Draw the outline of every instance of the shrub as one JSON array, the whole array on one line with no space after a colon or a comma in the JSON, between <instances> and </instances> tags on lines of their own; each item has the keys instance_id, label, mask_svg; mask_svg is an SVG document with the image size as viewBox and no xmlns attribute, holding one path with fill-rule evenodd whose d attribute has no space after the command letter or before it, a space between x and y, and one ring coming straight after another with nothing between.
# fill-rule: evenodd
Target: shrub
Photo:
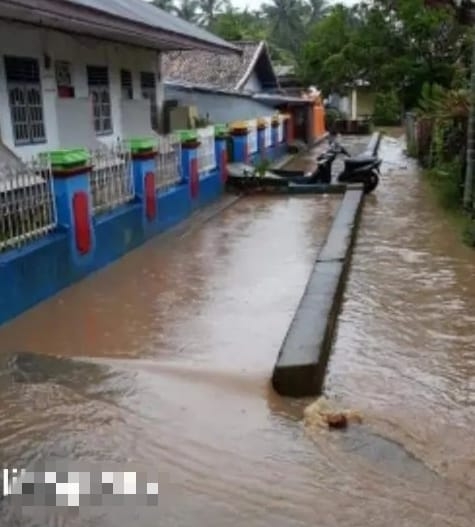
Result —
<instances>
[{"instance_id":1,"label":"shrub","mask_svg":"<svg viewBox=\"0 0 475 527\"><path fill-rule=\"evenodd\" d=\"M326 130L330 132L334 132L335 131L336 121L340 119L341 118L341 114L337 109L333 108L327 108L325 111L325 126Z\"/></svg>"},{"instance_id":2,"label":"shrub","mask_svg":"<svg viewBox=\"0 0 475 527\"><path fill-rule=\"evenodd\" d=\"M473 218L467 217L466 223L463 229L463 239L465 243L471 247L475 247L475 218Z\"/></svg>"},{"instance_id":3,"label":"shrub","mask_svg":"<svg viewBox=\"0 0 475 527\"><path fill-rule=\"evenodd\" d=\"M376 126L390 126L399 125L401 122L401 107L397 93L393 90L383 93L376 94L374 108L373 121Z\"/></svg>"}]
</instances>

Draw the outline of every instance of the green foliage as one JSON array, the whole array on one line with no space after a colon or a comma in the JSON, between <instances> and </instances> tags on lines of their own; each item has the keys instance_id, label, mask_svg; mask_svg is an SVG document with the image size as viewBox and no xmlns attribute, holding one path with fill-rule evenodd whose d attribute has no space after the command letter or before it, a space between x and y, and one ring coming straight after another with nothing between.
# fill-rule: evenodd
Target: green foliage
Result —
<instances>
[{"instance_id":1,"label":"green foliage","mask_svg":"<svg viewBox=\"0 0 475 527\"><path fill-rule=\"evenodd\" d=\"M443 209L453 212L460 209L462 181L461 180L461 162L456 158L454 161L438 165L427 172L429 179L435 190L440 205Z\"/></svg>"},{"instance_id":2,"label":"green foliage","mask_svg":"<svg viewBox=\"0 0 475 527\"><path fill-rule=\"evenodd\" d=\"M272 163L269 159L265 158L260 158L254 165L255 174L259 176L259 177L263 177L265 174L270 168L272 164Z\"/></svg>"},{"instance_id":3,"label":"green foliage","mask_svg":"<svg viewBox=\"0 0 475 527\"><path fill-rule=\"evenodd\" d=\"M341 113L337 110L333 108L329 108L325 110L325 127L327 131L332 131L334 128L337 120L341 119L342 117Z\"/></svg>"},{"instance_id":4,"label":"green foliage","mask_svg":"<svg viewBox=\"0 0 475 527\"><path fill-rule=\"evenodd\" d=\"M464 64L468 64L469 58L467 51L470 40L470 32L465 28L460 26L453 12L444 8L428 8L423 0L400 0L396 3L383 0L375 0L370 3L360 3L351 8L340 5L335 6L326 17L315 25L299 56L299 70L302 77L307 82L315 83L327 93L332 90L347 91L359 79L367 80L375 92L383 93L393 89L405 107L415 107L424 84L439 84L448 89L456 80L460 83L464 71Z\"/></svg>"},{"instance_id":5,"label":"green foliage","mask_svg":"<svg viewBox=\"0 0 475 527\"><path fill-rule=\"evenodd\" d=\"M310 28L326 14L326 0L269 0L258 9L236 9L229 0L153 0L153 4L188 21L198 24L226 40L234 41L247 40L257 41L264 40L268 42L271 53L273 59L290 64L295 62L301 45L308 36Z\"/></svg>"},{"instance_id":6,"label":"green foliage","mask_svg":"<svg viewBox=\"0 0 475 527\"><path fill-rule=\"evenodd\" d=\"M198 116L193 119L193 127L196 128L204 128L212 124L213 124L209 118L209 117L208 113L206 116Z\"/></svg>"},{"instance_id":7,"label":"green foliage","mask_svg":"<svg viewBox=\"0 0 475 527\"><path fill-rule=\"evenodd\" d=\"M472 218L467 215L464 220L464 224L462 232L463 241L471 247L475 247L475 218Z\"/></svg>"},{"instance_id":8,"label":"green foliage","mask_svg":"<svg viewBox=\"0 0 475 527\"><path fill-rule=\"evenodd\" d=\"M338 5L331 10L328 15L314 25L307 40L302 47L298 60L298 70L305 83L311 84L316 83L325 93L345 91L347 86L355 82L359 74L359 67L352 59L353 41L356 36L356 31L353 11L342 5Z\"/></svg>"},{"instance_id":9,"label":"green foliage","mask_svg":"<svg viewBox=\"0 0 475 527\"><path fill-rule=\"evenodd\" d=\"M394 89L390 91L376 94L375 100L373 120L375 125L382 126L390 126L399 125L401 122L401 105L398 96Z\"/></svg>"},{"instance_id":10,"label":"green foliage","mask_svg":"<svg viewBox=\"0 0 475 527\"><path fill-rule=\"evenodd\" d=\"M228 9L227 11L217 14L210 26L210 30L222 38L231 41L251 40L256 41L267 39L267 29L266 22L257 14L246 9L242 11L238 11L234 9Z\"/></svg>"}]
</instances>

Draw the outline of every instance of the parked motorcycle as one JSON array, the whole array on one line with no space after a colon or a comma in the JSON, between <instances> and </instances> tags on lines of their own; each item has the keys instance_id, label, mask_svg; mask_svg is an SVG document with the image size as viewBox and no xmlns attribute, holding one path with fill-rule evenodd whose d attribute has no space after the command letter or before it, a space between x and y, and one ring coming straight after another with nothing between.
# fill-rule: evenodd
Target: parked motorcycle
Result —
<instances>
[{"instance_id":1,"label":"parked motorcycle","mask_svg":"<svg viewBox=\"0 0 475 527\"><path fill-rule=\"evenodd\" d=\"M382 161L379 157L370 155L366 152L356 156L352 157L350 153L341 145L335 141L329 146L333 156L330 164L332 164L337 155L342 154L348 157L344 161L344 167L342 171L337 177L337 181L341 183L363 183L366 195L374 190L379 183L380 172L380 168Z\"/></svg>"},{"instance_id":2,"label":"parked motorcycle","mask_svg":"<svg viewBox=\"0 0 475 527\"><path fill-rule=\"evenodd\" d=\"M336 177L336 181L340 183L362 183L364 186L364 191L367 195L376 188L379 182L380 168L382 160L376 156L372 156L365 153L352 157L346 149L335 140L332 140L328 149L317 157L317 168L309 175L303 176L301 172L289 172L284 169L280 170L273 170L274 173L287 179L294 184L302 185L313 184L330 184L332 181L332 169L333 163L338 155L342 154L348 157L345 161L344 170Z\"/></svg>"}]
</instances>

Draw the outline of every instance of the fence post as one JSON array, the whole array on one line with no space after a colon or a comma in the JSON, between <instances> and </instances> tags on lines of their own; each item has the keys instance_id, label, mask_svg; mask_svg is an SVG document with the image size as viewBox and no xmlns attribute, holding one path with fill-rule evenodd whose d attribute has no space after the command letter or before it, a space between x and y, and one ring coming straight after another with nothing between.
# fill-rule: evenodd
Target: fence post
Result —
<instances>
[{"instance_id":1,"label":"fence post","mask_svg":"<svg viewBox=\"0 0 475 527\"><path fill-rule=\"evenodd\" d=\"M54 190L58 219L58 226L68 229L70 251L73 262L76 266L83 266L91 263L94 257L96 243L92 217L92 201L89 177L91 170L90 164L83 163L81 166L69 167L63 164L52 164Z\"/></svg>"},{"instance_id":2,"label":"fence post","mask_svg":"<svg viewBox=\"0 0 475 527\"><path fill-rule=\"evenodd\" d=\"M265 137L266 133L266 123L262 121L259 121L257 127L257 134L258 146L259 158L262 160L266 159L267 156L266 153Z\"/></svg>"},{"instance_id":3,"label":"fence post","mask_svg":"<svg viewBox=\"0 0 475 527\"><path fill-rule=\"evenodd\" d=\"M295 137L294 136L294 125L293 118L291 114L288 114L287 117L285 125L285 141L288 145L292 143L293 143Z\"/></svg>"},{"instance_id":4,"label":"fence post","mask_svg":"<svg viewBox=\"0 0 475 527\"><path fill-rule=\"evenodd\" d=\"M200 144L195 133L189 133L184 137L182 137L181 153L182 157L182 170L183 180L188 183L192 205L197 202L199 195L199 176L197 151Z\"/></svg>"},{"instance_id":5,"label":"fence post","mask_svg":"<svg viewBox=\"0 0 475 527\"><path fill-rule=\"evenodd\" d=\"M248 131L246 123L235 123L232 128L231 133L231 139L233 147L233 162L245 163L249 163L248 136Z\"/></svg>"},{"instance_id":6,"label":"fence post","mask_svg":"<svg viewBox=\"0 0 475 527\"><path fill-rule=\"evenodd\" d=\"M278 133L280 124L278 118L273 118L271 124L271 138L272 158L274 159L278 158L280 155L280 149Z\"/></svg>"},{"instance_id":7,"label":"fence post","mask_svg":"<svg viewBox=\"0 0 475 527\"><path fill-rule=\"evenodd\" d=\"M225 185L228 175L227 166L228 160L227 141L227 137L225 133L218 130L215 139L215 148L217 165L221 184Z\"/></svg>"},{"instance_id":8,"label":"fence post","mask_svg":"<svg viewBox=\"0 0 475 527\"><path fill-rule=\"evenodd\" d=\"M142 202L142 221L144 229L146 229L147 224L151 224L156 222L158 218L158 203L156 190L157 164L156 166L157 147L156 142L152 139L131 139L130 144L132 157L135 194L138 199Z\"/></svg>"}]
</instances>

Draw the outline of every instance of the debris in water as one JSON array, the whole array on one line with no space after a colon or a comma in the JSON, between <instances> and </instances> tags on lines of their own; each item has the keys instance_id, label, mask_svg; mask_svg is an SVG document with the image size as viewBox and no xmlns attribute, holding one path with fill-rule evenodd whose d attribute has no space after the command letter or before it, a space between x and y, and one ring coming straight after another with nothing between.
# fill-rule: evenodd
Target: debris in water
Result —
<instances>
[{"instance_id":1,"label":"debris in water","mask_svg":"<svg viewBox=\"0 0 475 527\"><path fill-rule=\"evenodd\" d=\"M340 429L347 428L348 424L355 423L359 424L362 423L362 418L360 414L353 410L346 410L338 409L333 405L324 397L320 397L304 409L304 424L309 427L313 428L318 427Z\"/></svg>"}]
</instances>

